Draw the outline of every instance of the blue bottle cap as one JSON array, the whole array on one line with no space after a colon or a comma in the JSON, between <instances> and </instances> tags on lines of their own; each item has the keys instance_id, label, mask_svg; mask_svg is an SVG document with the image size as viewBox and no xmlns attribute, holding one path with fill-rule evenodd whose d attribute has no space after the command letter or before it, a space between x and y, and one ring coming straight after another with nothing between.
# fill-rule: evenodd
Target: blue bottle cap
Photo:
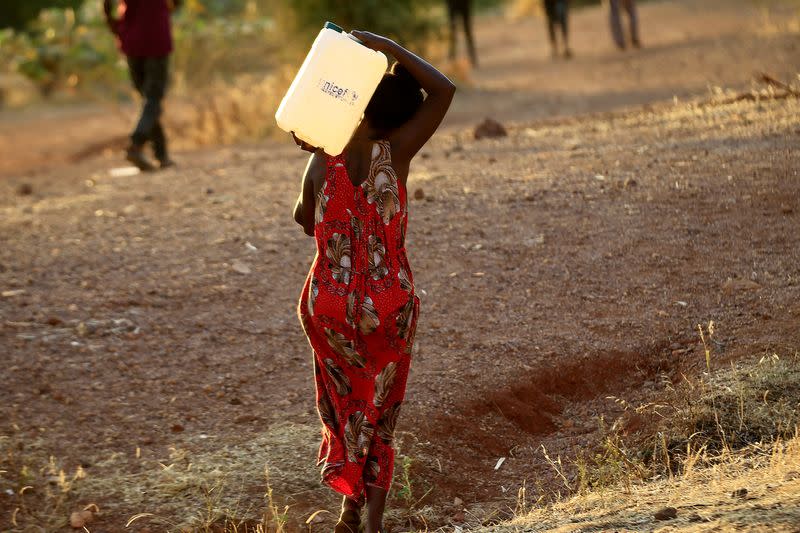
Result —
<instances>
[{"instance_id":1,"label":"blue bottle cap","mask_svg":"<svg viewBox=\"0 0 800 533\"><path fill-rule=\"evenodd\" d=\"M324 25L324 29L331 29L336 31L340 33L344 33L344 32L343 28L329 21L327 21Z\"/></svg>"}]
</instances>

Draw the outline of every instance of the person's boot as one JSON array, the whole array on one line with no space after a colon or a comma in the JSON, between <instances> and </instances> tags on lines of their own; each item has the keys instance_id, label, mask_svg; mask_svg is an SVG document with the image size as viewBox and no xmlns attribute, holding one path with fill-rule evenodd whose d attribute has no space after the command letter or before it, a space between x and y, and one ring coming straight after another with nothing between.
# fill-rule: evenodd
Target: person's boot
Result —
<instances>
[{"instance_id":1,"label":"person's boot","mask_svg":"<svg viewBox=\"0 0 800 533\"><path fill-rule=\"evenodd\" d=\"M131 144L126 151L126 160L138 168L143 172L151 172L155 170L155 166L145 157L142 145Z\"/></svg>"},{"instance_id":2,"label":"person's boot","mask_svg":"<svg viewBox=\"0 0 800 533\"><path fill-rule=\"evenodd\" d=\"M176 162L167 156L168 157L159 158L159 166L162 170L177 166L176 165Z\"/></svg>"}]
</instances>

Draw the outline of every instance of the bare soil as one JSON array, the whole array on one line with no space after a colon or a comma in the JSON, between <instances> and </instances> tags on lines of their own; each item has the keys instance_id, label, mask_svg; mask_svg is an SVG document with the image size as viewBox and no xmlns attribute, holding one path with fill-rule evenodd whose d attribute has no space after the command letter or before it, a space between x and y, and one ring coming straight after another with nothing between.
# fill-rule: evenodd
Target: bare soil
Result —
<instances>
[{"instance_id":1,"label":"bare soil","mask_svg":"<svg viewBox=\"0 0 800 533\"><path fill-rule=\"evenodd\" d=\"M696 324L716 322L718 364L765 353L793 353L800 344L800 101L796 98L732 99L750 88L756 69L791 82L800 70L800 37L787 4L774 0L769 20L748 1L673 1L642 4L644 50L620 53L611 47L603 11L591 8L574 14L574 61L550 61L541 21L482 18L478 34L483 64L460 94L448 122L415 162L409 184L412 200L408 246L423 309L399 440L409 479L399 467L391 521L396 529L492 521L508 516L522 483L548 494L559 489L555 473L543 462L542 445L554 459L595 440L601 417L613 420L620 408L609 395L636 401L654 397L670 381L705 367ZM0 424L8 465L51 455L70 473L80 464L88 476L74 485L67 505L78 507L94 501L101 508L95 530L120 531L133 514L146 511L182 524L188 509L205 505L199 494L221 480L254 519L263 508L265 463L277 502L289 505L289 528L298 530L312 511L337 505L333 494L319 486L313 462L317 436L309 351L293 309L315 250L290 217L305 157L289 142L276 142L180 152L176 171L114 177L117 154L65 164L88 136L69 112L61 117L18 116L0 122L3 179L0 183L0 336L4 378L0 393ZM0 475L0 522L5 530L15 508L42 504L44 489L20 497L13 473ZM509 136L475 141L471 128L486 115L504 121ZM97 122L90 135L121 135ZM45 484L32 467L29 485ZM723 86L733 93L715 94L708 86ZM319 531L333 523L322 514Z\"/></svg>"}]
</instances>

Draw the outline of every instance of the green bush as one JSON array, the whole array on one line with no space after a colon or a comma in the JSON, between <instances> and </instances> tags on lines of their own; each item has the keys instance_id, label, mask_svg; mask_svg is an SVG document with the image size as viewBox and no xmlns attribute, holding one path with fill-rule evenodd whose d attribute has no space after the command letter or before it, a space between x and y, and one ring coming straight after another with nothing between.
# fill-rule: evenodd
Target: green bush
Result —
<instances>
[{"instance_id":1,"label":"green bush","mask_svg":"<svg viewBox=\"0 0 800 533\"><path fill-rule=\"evenodd\" d=\"M37 18L39 14L43 9L52 8L71 8L76 9L81 6L84 0L3 0L0 4L0 29L9 27L19 30L24 29L29 22Z\"/></svg>"},{"instance_id":2,"label":"green bush","mask_svg":"<svg viewBox=\"0 0 800 533\"><path fill-rule=\"evenodd\" d=\"M30 22L25 32L16 32L12 30L4 30L1 37L0 60L6 69L20 73L36 83L43 95L48 96L57 88L66 87L75 88L89 85L114 86L124 75L124 66L119 64L114 38L108 31L103 21L99 2L90 2L77 11L71 8L42 10L34 21Z\"/></svg>"},{"instance_id":3,"label":"green bush","mask_svg":"<svg viewBox=\"0 0 800 533\"><path fill-rule=\"evenodd\" d=\"M46 9L21 32L10 29L0 30L0 71L22 74L38 86L42 95L47 97L62 88L117 98L131 92L124 55L118 51L115 38L105 24L101 0L85 2L81 9ZM279 60L273 21L254 13L237 16L214 16L204 9L192 8L192 2L187 2L187 8L175 14L173 28L175 48L172 60L173 77L178 89L204 87L219 79L226 80L242 73L262 73L275 67ZM218 2L215 9L236 9L236 2Z\"/></svg>"},{"instance_id":4,"label":"green bush","mask_svg":"<svg viewBox=\"0 0 800 533\"><path fill-rule=\"evenodd\" d=\"M284 3L284 15L300 34L312 35L319 31L327 20L334 22L347 30L362 29L381 34L409 45L420 45L435 32L441 25L437 17L437 10L432 8L440 3L432 0L349 0L345 2L338 0L296 0Z\"/></svg>"}]
</instances>

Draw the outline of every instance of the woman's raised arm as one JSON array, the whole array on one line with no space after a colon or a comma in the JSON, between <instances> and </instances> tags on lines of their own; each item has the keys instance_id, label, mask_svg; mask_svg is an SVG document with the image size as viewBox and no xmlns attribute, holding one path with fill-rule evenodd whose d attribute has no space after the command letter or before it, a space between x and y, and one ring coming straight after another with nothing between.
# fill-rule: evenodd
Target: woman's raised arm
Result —
<instances>
[{"instance_id":1,"label":"woman's raised arm","mask_svg":"<svg viewBox=\"0 0 800 533\"><path fill-rule=\"evenodd\" d=\"M410 161L431 137L442 121L451 103L456 90L455 85L442 73L426 61L388 38L364 31L353 31L352 35L362 41L366 46L393 56L419 83L427 96L421 107L407 123L393 132L390 139L393 155Z\"/></svg>"}]
</instances>

